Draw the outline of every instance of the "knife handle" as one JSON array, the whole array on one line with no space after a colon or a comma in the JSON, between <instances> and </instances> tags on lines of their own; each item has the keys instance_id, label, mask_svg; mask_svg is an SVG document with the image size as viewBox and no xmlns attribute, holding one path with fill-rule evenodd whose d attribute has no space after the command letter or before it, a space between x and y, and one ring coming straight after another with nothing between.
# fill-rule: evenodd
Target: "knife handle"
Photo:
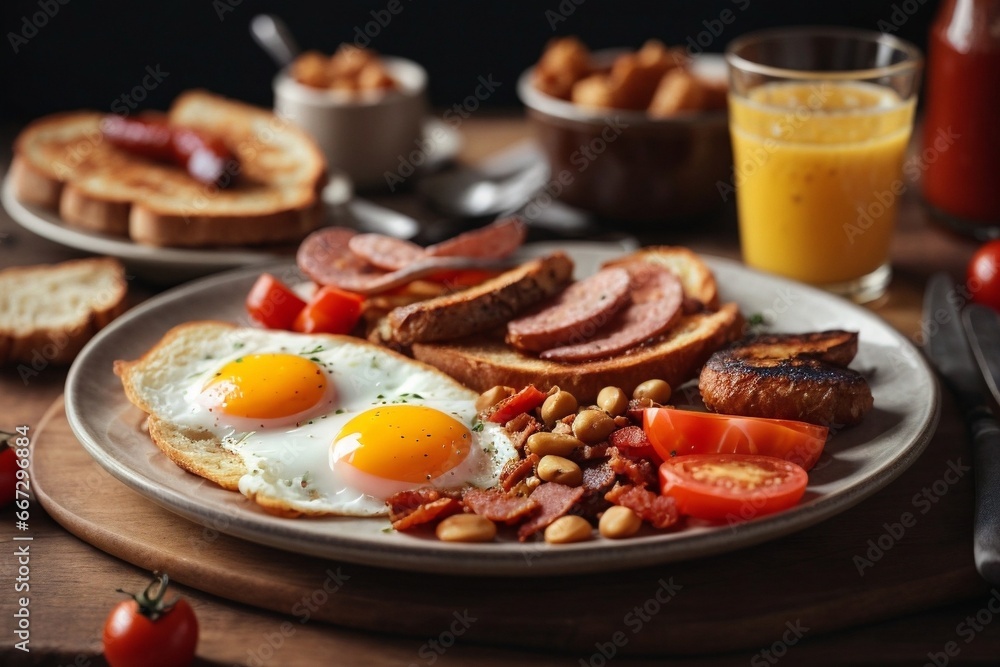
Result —
<instances>
[{"instance_id":1,"label":"knife handle","mask_svg":"<svg viewBox=\"0 0 1000 667\"><path fill-rule=\"evenodd\" d=\"M987 408L973 410L969 417L974 464L976 504L974 523L974 556L977 569L983 578L992 583L1000 583L1000 423Z\"/></svg>"}]
</instances>

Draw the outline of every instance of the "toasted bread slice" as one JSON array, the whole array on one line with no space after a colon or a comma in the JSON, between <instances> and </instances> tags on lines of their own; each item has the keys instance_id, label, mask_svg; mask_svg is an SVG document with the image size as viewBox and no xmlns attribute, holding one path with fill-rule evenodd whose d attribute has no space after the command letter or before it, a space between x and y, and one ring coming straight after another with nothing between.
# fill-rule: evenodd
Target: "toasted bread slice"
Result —
<instances>
[{"instance_id":1,"label":"toasted bread slice","mask_svg":"<svg viewBox=\"0 0 1000 667\"><path fill-rule=\"evenodd\" d=\"M619 266L638 261L646 261L665 267L680 279L687 299L694 299L709 309L716 309L720 305L716 282L713 274L706 264L690 249L677 246L651 246L603 264L606 266Z\"/></svg>"},{"instance_id":2,"label":"toasted bread slice","mask_svg":"<svg viewBox=\"0 0 1000 667\"><path fill-rule=\"evenodd\" d=\"M181 167L149 160L104 142L99 127L102 114L91 112L56 114L30 124L17 139L12 170L17 199L58 211L65 222L91 231L130 236L134 241L150 245L188 247L294 242L318 226L323 218L319 192L325 182L326 166L322 154L307 133L267 111L198 90L179 96L169 114L169 122L219 136L240 161L233 187L221 189L194 181Z\"/></svg>"},{"instance_id":3,"label":"toasted bread slice","mask_svg":"<svg viewBox=\"0 0 1000 667\"><path fill-rule=\"evenodd\" d=\"M31 371L39 371L38 364L66 364L73 360L82 347L97 332L124 310L127 288L123 266L116 260L109 257L64 262L60 264L10 268L0 272L0 364L18 362L31 365Z\"/></svg>"},{"instance_id":4,"label":"toasted bread slice","mask_svg":"<svg viewBox=\"0 0 1000 667\"><path fill-rule=\"evenodd\" d=\"M604 266L633 266L637 262L649 262L666 268L680 279L686 300L699 302L702 308L692 308L667 332L646 343L614 357L584 362L563 362L543 360L531 353L521 353L503 342L501 332L444 343L417 342L412 345L412 356L436 367L474 389L482 391L496 385L520 387L530 384L546 389L556 386L571 392L582 402L593 402L601 388L611 385L619 387L630 393L635 386L649 379L660 378L674 386L697 376L699 369L713 352L743 335L743 319L735 303L718 307L719 298L714 275L695 253L683 247L660 246L647 248L609 262Z\"/></svg>"},{"instance_id":5,"label":"toasted bread slice","mask_svg":"<svg viewBox=\"0 0 1000 667\"><path fill-rule=\"evenodd\" d=\"M741 336L744 322L735 304L727 304L715 312L685 316L667 335L655 342L632 350L618 357L581 363L564 363L547 361L518 352L498 338L474 338L445 344L416 343L411 347L414 358L436 367L462 383L478 391L483 391L497 385L520 387L532 384L544 391L556 385L574 394L581 403L593 403L603 386L618 386L629 394L637 385L649 379L658 378L676 386L696 376L700 368L714 351Z\"/></svg>"}]
</instances>

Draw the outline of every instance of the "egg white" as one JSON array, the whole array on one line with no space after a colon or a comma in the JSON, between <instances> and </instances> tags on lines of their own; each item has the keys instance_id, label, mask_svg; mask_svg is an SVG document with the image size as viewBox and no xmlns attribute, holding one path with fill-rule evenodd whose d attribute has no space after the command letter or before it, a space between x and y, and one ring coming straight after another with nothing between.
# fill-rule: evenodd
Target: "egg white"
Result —
<instances>
[{"instance_id":1,"label":"egg white","mask_svg":"<svg viewBox=\"0 0 1000 667\"><path fill-rule=\"evenodd\" d=\"M478 395L436 370L372 345L341 337L333 339L257 329L234 329L192 358L176 360L158 393L154 412L158 417L183 426L213 433L227 450L241 457L248 472L239 481L239 491L267 506L312 515L378 516L387 514L386 498L398 491L427 485L450 490L471 486L484 488L496 485L504 462L518 455L504 430L496 424L477 423L475 401ZM413 484L380 478L338 463L344 444L338 454L337 437L348 420L370 409L400 403L429 406L451 416L471 431L473 444L467 457L457 466L425 484ZM326 375L328 391L318 407L286 419L250 419L231 416L200 399L204 387L224 365L248 354L285 353L302 356L315 362Z\"/></svg>"}]
</instances>

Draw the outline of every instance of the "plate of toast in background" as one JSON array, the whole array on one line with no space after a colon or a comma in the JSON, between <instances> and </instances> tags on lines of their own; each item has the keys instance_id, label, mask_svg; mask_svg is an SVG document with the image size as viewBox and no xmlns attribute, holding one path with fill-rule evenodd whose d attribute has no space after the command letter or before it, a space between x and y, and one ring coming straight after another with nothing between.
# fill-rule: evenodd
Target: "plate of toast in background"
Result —
<instances>
[{"instance_id":1,"label":"plate of toast in background","mask_svg":"<svg viewBox=\"0 0 1000 667\"><path fill-rule=\"evenodd\" d=\"M596 540L562 545L501 539L492 543L464 544L440 542L432 536L396 532L386 518L333 517L292 519L271 515L247 499L179 469L158 451L143 428L144 414L130 404L112 370L114 360L139 358L174 325L206 319L249 325L242 302L263 269L290 281L302 277L291 262L232 271L171 290L132 310L98 335L80 355L69 376L66 393L67 414L75 434L94 458L117 478L156 503L192 521L244 539L298 553L403 570L499 576L533 576L605 571L675 561L724 552L778 537L819 522L850 507L889 483L913 462L927 444L938 417L938 394L932 373L913 344L872 313L817 289L749 270L730 260L703 258L716 276L723 300L736 302L746 316L759 315L774 333L847 328L859 332L859 351L852 365L869 379L876 406L860 425L837 431L828 441L824 454L810 473L807 492L801 503L784 512L730 525L690 523L680 530L643 533L624 541ZM622 256L623 247L567 243L562 246L575 261L578 275L587 275L604 262ZM677 388L678 403L698 396L684 385ZM536 256L551 248L524 246L522 257Z\"/></svg>"}]
</instances>

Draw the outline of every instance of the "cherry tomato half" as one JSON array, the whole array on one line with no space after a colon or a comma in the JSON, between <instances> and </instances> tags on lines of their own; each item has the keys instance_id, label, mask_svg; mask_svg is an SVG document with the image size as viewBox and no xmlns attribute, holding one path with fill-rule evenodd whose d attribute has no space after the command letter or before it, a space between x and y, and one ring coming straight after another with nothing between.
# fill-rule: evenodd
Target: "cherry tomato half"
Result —
<instances>
[{"instance_id":1,"label":"cherry tomato half","mask_svg":"<svg viewBox=\"0 0 1000 667\"><path fill-rule=\"evenodd\" d=\"M295 318L293 330L304 333L349 334L361 318L364 297L355 293L345 291L331 285L321 288Z\"/></svg>"},{"instance_id":2,"label":"cherry tomato half","mask_svg":"<svg viewBox=\"0 0 1000 667\"><path fill-rule=\"evenodd\" d=\"M198 622L187 600L179 599L171 603L164 603L163 598L168 581L167 575L159 575L144 592L116 605L106 619L103 632L104 656L110 667L184 667L194 660L198 638Z\"/></svg>"},{"instance_id":3,"label":"cherry tomato half","mask_svg":"<svg viewBox=\"0 0 1000 667\"><path fill-rule=\"evenodd\" d=\"M791 462L769 456L721 454L695 454L671 458L660 465L661 494L675 499L679 513L711 521L742 521L783 510L794 506L804 494L808 481L806 470Z\"/></svg>"},{"instance_id":4,"label":"cherry tomato half","mask_svg":"<svg viewBox=\"0 0 1000 667\"><path fill-rule=\"evenodd\" d=\"M737 454L756 454L775 457L793 462L808 470L814 466L822 453L828 433L827 427L797 421L726 415L668 408L648 408L643 413L644 429L651 443L663 460L679 455L716 453Z\"/></svg>"},{"instance_id":5,"label":"cherry tomato half","mask_svg":"<svg viewBox=\"0 0 1000 667\"><path fill-rule=\"evenodd\" d=\"M971 297L974 302L986 305L1000 312L1000 240L994 240L985 244L978 249L969 262L966 281Z\"/></svg>"},{"instance_id":6,"label":"cherry tomato half","mask_svg":"<svg viewBox=\"0 0 1000 667\"><path fill-rule=\"evenodd\" d=\"M287 286L271 274L264 273L256 281L247 296L245 306L251 318L267 328L290 330L297 316L306 307L306 302L300 298Z\"/></svg>"}]
</instances>

